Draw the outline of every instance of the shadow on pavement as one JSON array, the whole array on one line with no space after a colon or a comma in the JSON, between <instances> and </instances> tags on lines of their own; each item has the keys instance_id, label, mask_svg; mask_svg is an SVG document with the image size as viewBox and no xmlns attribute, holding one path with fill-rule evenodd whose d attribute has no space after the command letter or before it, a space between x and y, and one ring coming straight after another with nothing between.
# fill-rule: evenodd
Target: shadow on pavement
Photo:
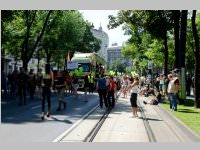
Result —
<instances>
[{"instance_id":1,"label":"shadow on pavement","mask_svg":"<svg viewBox=\"0 0 200 150\"><path fill-rule=\"evenodd\" d=\"M74 123L69 120L62 120L58 119L55 117L49 117L54 120L53 121L63 122L69 124L71 124Z\"/></svg>"},{"instance_id":2,"label":"shadow on pavement","mask_svg":"<svg viewBox=\"0 0 200 150\"><path fill-rule=\"evenodd\" d=\"M163 120L151 118L146 118L146 120L157 121L163 121ZM140 119L145 119L142 117L137 117Z\"/></svg>"}]
</instances>

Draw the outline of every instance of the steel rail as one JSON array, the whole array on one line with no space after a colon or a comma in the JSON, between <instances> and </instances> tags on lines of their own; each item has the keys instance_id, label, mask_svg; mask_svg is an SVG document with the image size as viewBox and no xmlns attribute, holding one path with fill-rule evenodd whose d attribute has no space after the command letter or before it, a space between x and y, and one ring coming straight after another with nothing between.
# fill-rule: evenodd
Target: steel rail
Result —
<instances>
[{"instance_id":1,"label":"steel rail","mask_svg":"<svg viewBox=\"0 0 200 150\"><path fill-rule=\"evenodd\" d=\"M156 142L157 141L153 132L147 118L142 107L141 106L139 101L138 100L139 107L138 107L141 113L143 120L143 121L145 128L146 131L149 139L149 142Z\"/></svg>"},{"instance_id":2,"label":"steel rail","mask_svg":"<svg viewBox=\"0 0 200 150\"><path fill-rule=\"evenodd\" d=\"M104 122L108 116L111 110L110 109L106 111L102 116L99 121L91 131L86 137L83 142L93 142L94 139L98 133L102 126Z\"/></svg>"}]
</instances>

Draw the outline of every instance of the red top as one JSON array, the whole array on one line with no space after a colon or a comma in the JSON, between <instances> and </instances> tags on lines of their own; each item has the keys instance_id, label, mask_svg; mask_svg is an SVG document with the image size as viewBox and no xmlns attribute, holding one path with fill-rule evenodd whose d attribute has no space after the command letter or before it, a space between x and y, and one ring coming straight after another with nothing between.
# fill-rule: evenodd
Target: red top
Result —
<instances>
[{"instance_id":1,"label":"red top","mask_svg":"<svg viewBox=\"0 0 200 150\"><path fill-rule=\"evenodd\" d=\"M113 80L111 80L110 83L110 90L113 91L114 91L115 87L115 84Z\"/></svg>"}]
</instances>

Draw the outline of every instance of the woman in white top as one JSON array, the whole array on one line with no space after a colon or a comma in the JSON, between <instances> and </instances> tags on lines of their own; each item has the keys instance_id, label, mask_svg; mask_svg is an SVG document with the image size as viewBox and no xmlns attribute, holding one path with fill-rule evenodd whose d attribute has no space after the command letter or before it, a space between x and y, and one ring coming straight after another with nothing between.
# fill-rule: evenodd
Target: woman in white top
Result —
<instances>
[{"instance_id":1,"label":"woman in white top","mask_svg":"<svg viewBox=\"0 0 200 150\"><path fill-rule=\"evenodd\" d=\"M134 80L133 84L129 85L131 86L131 95L130 100L132 108L133 116L134 117L138 117L137 112L137 96L139 85L139 78L136 76L134 79Z\"/></svg>"}]
</instances>

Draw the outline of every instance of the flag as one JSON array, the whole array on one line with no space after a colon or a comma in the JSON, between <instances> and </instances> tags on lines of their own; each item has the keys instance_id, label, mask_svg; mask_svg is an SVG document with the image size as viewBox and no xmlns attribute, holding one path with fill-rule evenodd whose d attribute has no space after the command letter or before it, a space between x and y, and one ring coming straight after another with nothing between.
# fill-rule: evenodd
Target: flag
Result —
<instances>
[{"instance_id":1,"label":"flag","mask_svg":"<svg viewBox=\"0 0 200 150\"><path fill-rule=\"evenodd\" d=\"M67 61L70 61L70 54L68 50L68 54Z\"/></svg>"},{"instance_id":2,"label":"flag","mask_svg":"<svg viewBox=\"0 0 200 150\"><path fill-rule=\"evenodd\" d=\"M91 64L94 65L94 53L92 53L90 61Z\"/></svg>"}]
</instances>

